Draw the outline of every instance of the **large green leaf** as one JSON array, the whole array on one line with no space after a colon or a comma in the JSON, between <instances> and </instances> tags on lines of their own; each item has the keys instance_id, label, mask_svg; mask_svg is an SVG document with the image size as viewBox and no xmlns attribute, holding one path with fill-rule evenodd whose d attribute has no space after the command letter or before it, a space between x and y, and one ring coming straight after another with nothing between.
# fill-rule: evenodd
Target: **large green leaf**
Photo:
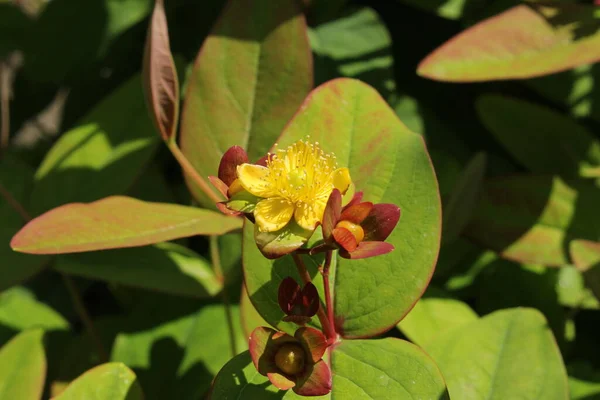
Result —
<instances>
[{"instance_id":1,"label":"large green leaf","mask_svg":"<svg viewBox=\"0 0 600 400\"><path fill-rule=\"evenodd\" d=\"M318 142L325 151L335 153L339 166L348 166L357 189L364 191L366 201L397 204L403 212L398 226L387 240L396 247L394 252L377 258L360 260L338 259L334 280L334 295L337 330L345 337L360 337L374 335L395 325L410 309L427 286L438 254L441 228L440 201L434 172L422 138L405 127L374 89L356 80L338 79L323 85L313 91L299 112L289 124L278 142L280 147L284 147L310 134L310 140ZM277 288L282 279L294 273L295 268L290 256L274 261L266 260L258 250L251 236L252 223L246 226L244 240L244 258L245 280L251 300L263 317L274 326L283 327L280 321L282 314L277 302ZM314 276L317 265L309 266ZM323 286L318 279L315 284L319 289Z\"/></svg>"},{"instance_id":2,"label":"large green leaf","mask_svg":"<svg viewBox=\"0 0 600 400\"><path fill-rule=\"evenodd\" d=\"M0 346L3 344L17 332L34 328L41 328L47 331L52 330L64 330L69 329L69 322L59 313L44 303L37 300L32 292L25 288L19 286L3 291L0 295Z\"/></svg>"},{"instance_id":3,"label":"large green leaf","mask_svg":"<svg viewBox=\"0 0 600 400\"><path fill-rule=\"evenodd\" d=\"M103 197L115 194L124 194L132 184L152 155L160 139L156 133L145 105L140 76L138 75L127 82L103 100L74 128L62 135L47 155L34 176L36 181L32 194L32 212L37 215L61 204L76 201L86 202L97 200Z\"/></svg>"},{"instance_id":4,"label":"large green leaf","mask_svg":"<svg viewBox=\"0 0 600 400\"><path fill-rule=\"evenodd\" d=\"M176 300L163 300L159 298L148 304L142 304L134 310L131 322L124 324L124 331L118 335L115 341L111 357L112 361L122 361L135 370L146 393L146 400L172 398L182 400L201 398L208 389L211 381L220 369L232 356L230 338L224 305L209 305L201 307L195 302ZM247 349L247 337L243 336L239 321L239 312L237 306L231 306L234 324L234 338L238 352ZM141 314L136 317L136 312L143 313L152 308L152 315Z\"/></svg>"},{"instance_id":5,"label":"large green leaf","mask_svg":"<svg viewBox=\"0 0 600 400\"><path fill-rule=\"evenodd\" d=\"M568 252L569 242L574 239L585 239L597 243L600 239L600 226L597 222L597 206L600 202L600 191L590 183L582 181L564 181L556 177L518 175L509 177L492 179L486 183L481 203L466 231L467 236L475 242L498 252L504 257L512 260L551 266L559 266L571 263Z\"/></svg>"},{"instance_id":6,"label":"large green leaf","mask_svg":"<svg viewBox=\"0 0 600 400\"><path fill-rule=\"evenodd\" d=\"M425 294L416 304L406 317L398 324L398 328L413 342L423 347L429 342L435 339L436 336L442 334L447 330L460 326L478 319L478 315L472 310L470 306L463 302L450 296L442 291L430 287Z\"/></svg>"},{"instance_id":7,"label":"large green leaf","mask_svg":"<svg viewBox=\"0 0 600 400\"><path fill-rule=\"evenodd\" d=\"M359 340L343 341L332 349L331 356L331 366L333 379L332 392L318 399L332 399L336 398L357 400L384 399L420 399L441 400L448 399L443 377L435 364L424 352L411 343L396 339L389 338L377 340ZM242 398L279 399L299 399L304 397L296 395L291 391L277 391L266 378L258 373L251 360L249 353L245 352L232 359L218 374L213 385L211 399L238 398Z\"/></svg>"},{"instance_id":8,"label":"large green leaf","mask_svg":"<svg viewBox=\"0 0 600 400\"><path fill-rule=\"evenodd\" d=\"M330 22L320 25L308 32L312 49L315 54L315 79L318 84L333 78L342 77L351 77L362 80L374 87L387 99L395 90L396 86L393 71L392 39L385 25L376 12L370 8L360 8L352 11Z\"/></svg>"},{"instance_id":9,"label":"large green leaf","mask_svg":"<svg viewBox=\"0 0 600 400\"><path fill-rule=\"evenodd\" d=\"M578 124L571 119L549 109L523 100L495 95L487 95L479 98L476 105L479 116L486 127L516 160L533 172L538 173L558 174L568 178L581 176L586 176L591 170L600 166L600 142L584 127Z\"/></svg>"},{"instance_id":10,"label":"large green leaf","mask_svg":"<svg viewBox=\"0 0 600 400\"><path fill-rule=\"evenodd\" d=\"M181 125L181 144L183 152L197 170L200 176L216 175L221 156L230 146L239 145L246 149L252 161L264 156L287 122L293 115L312 86L312 61L306 31L306 24L298 3L293 0L233 0L227 6L201 49L187 85L186 101L183 109ZM199 189L190 178L186 180L195 197L205 205L214 204Z\"/></svg>"},{"instance_id":11,"label":"large green leaf","mask_svg":"<svg viewBox=\"0 0 600 400\"><path fill-rule=\"evenodd\" d=\"M240 228L242 223L239 218L226 216L220 213L203 209L172 204L146 202L123 196L113 196L91 203L71 203L52 210L29 222L11 241L11 247L17 251L34 254L57 254L140 246L196 235L219 235Z\"/></svg>"},{"instance_id":12,"label":"large green leaf","mask_svg":"<svg viewBox=\"0 0 600 400\"><path fill-rule=\"evenodd\" d=\"M124 363L114 362L100 365L87 371L70 384L62 393L54 398L54 400L140 400L144 399L143 393L136 376Z\"/></svg>"},{"instance_id":13,"label":"large green leaf","mask_svg":"<svg viewBox=\"0 0 600 400\"><path fill-rule=\"evenodd\" d=\"M562 400L568 399L568 391L566 373L559 350L543 316L539 312L529 309L511 309L496 312L476 321L448 331L431 342L427 350L439 366L446 380L451 398L465 400L486 398L491 400L520 399L527 400L531 399Z\"/></svg>"},{"instance_id":14,"label":"large green leaf","mask_svg":"<svg viewBox=\"0 0 600 400\"><path fill-rule=\"evenodd\" d=\"M418 68L419 75L436 80L465 82L536 77L562 71L584 64L594 62L600 59L600 33L598 29L600 25L592 5L554 4L529 4L516 6L500 14L487 19L470 28L451 39L432 53L422 61Z\"/></svg>"},{"instance_id":15,"label":"large green leaf","mask_svg":"<svg viewBox=\"0 0 600 400\"><path fill-rule=\"evenodd\" d=\"M40 329L35 329L20 333L0 349L0 398L4 399L37 400L41 399L43 391L46 372L46 360L43 343L44 332Z\"/></svg>"},{"instance_id":16,"label":"large green leaf","mask_svg":"<svg viewBox=\"0 0 600 400\"><path fill-rule=\"evenodd\" d=\"M27 216L19 213L16 207L26 205L33 179L33 172L29 166L10 156L5 156L0 161L0 222L0 261L0 291L6 289L27 279L34 275L42 269L47 261L47 258L39 257L16 253L11 249L9 244L12 236L16 234L23 225Z\"/></svg>"},{"instance_id":17,"label":"large green leaf","mask_svg":"<svg viewBox=\"0 0 600 400\"><path fill-rule=\"evenodd\" d=\"M140 288L193 297L208 297L213 296L221 290L222 284L214 274L208 261L188 248L172 243L162 243L157 245L133 248L103 251L62 256L55 261L54 268L70 275L76 275Z\"/></svg>"}]
</instances>

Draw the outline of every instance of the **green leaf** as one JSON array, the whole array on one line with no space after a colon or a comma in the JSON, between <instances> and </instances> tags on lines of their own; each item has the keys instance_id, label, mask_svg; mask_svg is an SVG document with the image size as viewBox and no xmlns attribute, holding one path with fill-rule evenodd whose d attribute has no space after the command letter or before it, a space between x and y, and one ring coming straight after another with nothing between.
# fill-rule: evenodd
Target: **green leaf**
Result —
<instances>
[{"instance_id":1,"label":"green leaf","mask_svg":"<svg viewBox=\"0 0 600 400\"><path fill-rule=\"evenodd\" d=\"M32 193L32 212L37 215L59 205L73 201L89 202L114 194L124 194L130 187L154 152L160 139L155 132L145 106L140 76L138 75L127 82L103 100L74 128L62 135L46 156L37 171L35 177L36 182Z\"/></svg>"},{"instance_id":2,"label":"green leaf","mask_svg":"<svg viewBox=\"0 0 600 400\"><path fill-rule=\"evenodd\" d=\"M146 392L147 400L172 398L177 399L199 399L207 391L214 376L232 356L230 339L224 306L219 304L198 307L198 303L175 299L171 301L158 298L147 304L142 304L134 310L132 320L123 332L118 335L115 341L111 357L112 361L121 361L135 370ZM239 321L239 312L237 306L230 306L234 323L234 337L238 352L247 349L247 337L243 336ZM152 317L137 315L136 311L143 313L152 308Z\"/></svg>"},{"instance_id":3,"label":"green leaf","mask_svg":"<svg viewBox=\"0 0 600 400\"><path fill-rule=\"evenodd\" d=\"M78 400L82 399L97 400L142 400L144 397L140 386L136 376L124 363L114 362L100 365L87 371L70 384L62 393L54 398L54 400Z\"/></svg>"},{"instance_id":4,"label":"green leaf","mask_svg":"<svg viewBox=\"0 0 600 400\"><path fill-rule=\"evenodd\" d=\"M34 254L58 254L148 245L179 238L200 235L219 235L240 228L242 223L241 219L227 216L208 210L172 204L143 202L132 198L121 196L113 196L91 203L73 203L62 206L48 212L28 223L12 240L11 247L17 251Z\"/></svg>"},{"instance_id":5,"label":"green leaf","mask_svg":"<svg viewBox=\"0 0 600 400\"><path fill-rule=\"evenodd\" d=\"M465 400L485 398L491 400L524 399L568 400L568 391L565 368L558 348L543 316L535 310L518 308L498 311L478 320L446 332L430 343L427 350L439 366L446 380L451 398Z\"/></svg>"},{"instance_id":6,"label":"green leaf","mask_svg":"<svg viewBox=\"0 0 600 400\"><path fill-rule=\"evenodd\" d=\"M35 329L20 333L0 349L0 398L5 399L34 400L38 400L42 398L46 373L46 359L44 351L43 340L44 332L40 329Z\"/></svg>"},{"instance_id":7,"label":"green leaf","mask_svg":"<svg viewBox=\"0 0 600 400\"><path fill-rule=\"evenodd\" d=\"M569 382L570 400L592 400L600 398L600 372L593 369L591 365L583 362L576 362L578 363L569 364L567 368L569 375Z\"/></svg>"},{"instance_id":8,"label":"green leaf","mask_svg":"<svg viewBox=\"0 0 600 400\"><path fill-rule=\"evenodd\" d=\"M246 289L243 285L240 300L240 314L241 322L244 334L246 337L250 337L251 334L255 328L263 326L270 327L270 326L262 317L255 308L251 302Z\"/></svg>"},{"instance_id":9,"label":"green leaf","mask_svg":"<svg viewBox=\"0 0 600 400\"><path fill-rule=\"evenodd\" d=\"M440 290L430 287L424 295L416 304L406 317L398 324L398 328L413 342L423 347L428 343L435 339L436 336L442 334L448 330L460 326L478 319L478 315L465 303L452 297Z\"/></svg>"},{"instance_id":10,"label":"green leaf","mask_svg":"<svg viewBox=\"0 0 600 400\"><path fill-rule=\"evenodd\" d=\"M19 231L28 217L17 210L18 204L25 207L30 191L30 187L33 180L33 172L29 166L8 155L0 159L0 222L0 261L0 291L26 280L40 271L49 259L45 257L39 257L16 253L11 248L9 244L13 235Z\"/></svg>"},{"instance_id":11,"label":"green leaf","mask_svg":"<svg viewBox=\"0 0 600 400\"><path fill-rule=\"evenodd\" d=\"M600 243L583 240L575 240L570 243L570 254L577 269L583 273L586 284L600 301Z\"/></svg>"},{"instance_id":12,"label":"green leaf","mask_svg":"<svg viewBox=\"0 0 600 400\"><path fill-rule=\"evenodd\" d=\"M477 153L471 160L464 169L448 199L445 203L444 211L442 237L444 243L450 243L456 240L470 220L478 202L486 167L486 157L484 153Z\"/></svg>"},{"instance_id":13,"label":"green leaf","mask_svg":"<svg viewBox=\"0 0 600 400\"><path fill-rule=\"evenodd\" d=\"M179 113L179 83L175 63L171 54L167 22L163 0L156 0L147 35L143 66L144 86L148 105L156 128L164 140L175 140Z\"/></svg>"},{"instance_id":14,"label":"green leaf","mask_svg":"<svg viewBox=\"0 0 600 400\"><path fill-rule=\"evenodd\" d=\"M54 268L70 275L76 275L139 288L192 297L210 297L219 293L222 288L222 283L216 278L208 261L193 251L174 243L162 243L153 246L103 251L62 256L55 261Z\"/></svg>"},{"instance_id":15,"label":"green leaf","mask_svg":"<svg viewBox=\"0 0 600 400\"><path fill-rule=\"evenodd\" d=\"M469 15L475 10L482 8L485 4L485 0L407 0L397 0L410 5L436 14L441 17L448 19L455 20L463 18L465 14Z\"/></svg>"},{"instance_id":16,"label":"green leaf","mask_svg":"<svg viewBox=\"0 0 600 400\"><path fill-rule=\"evenodd\" d=\"M300 105L312 86L312 63L306 31L306 24L297 1L291 0L233 0L226 7L201 49L188 83L181 124L181 146L183 152L201 176L216 175L221 156L230 146L237 145L244 147L253 161L265 155L285 125ZM203 205L211 206L215 203L203 194L191 179L187 179L188 185L195 196Z\"/></svg>"},{"instance_id":17,"label":"green leaf","mask_svg":"<svg viewBox=\"0 0 600 400\"><path fill-rule=\"evenodd\" d=\"M448 399L443 377L435 364L424 352L411 343L396 339L388 338L377 340L359 340L343 341L333 348L331 355L331 366L333 379L332 392L328 395L316 398L321 399L330 399L337 398L358 400L383 399L428 399L441 400ZM212 391L212 399L237 398L243 394L244 398L277 399L303 399L291 391L279 391L271 385L267 378L259 374L253 364L247 351L229 361L216 377Z\"/></svg>"},{"instance_id":18,"label":"green leaf","mask_svg":"<svg viewBox=\"0 0 600 400\"><path fill-rule=\"evenodd\" d=\"M335 318L339 322L338 331L345 337L362 337L374 335L392 327L410 310L429 282L438 253L441 227L440 202L434 173L422 138L405 127L374 89L356 80L338 79L323 85L313 91L299 112L286 128L278 142L280 147L284 147L310 134L310 140L318 142L325 152L334 152L340 167L348 166L357 190L364 191L366 201L396 204L402 209L402 218L388 240L396 249L392 253L372 259L356 260L338 259L334 281ZM250 233L245 228L244 245L245 280L252 302L266 321L280 329L287 325L279 323L282 315L277 302L277 288L282 279L289 275L297 276L291 258L287 257L274 261L266 260L258 251ZM316 265L308 265L312 275L316 274ZM323 285L318 281L314 283L319 289Z\"/></svg>"},{"instance_id":19,"label":"green leaf","mask_svg":"<svg viewBox=\"0 0 600 400\"><path fill-rule=\"evenodd\" d=\"M385 25L376 12L370 8L360 8L352 11L330 22L320 25L308 32L312 49L315 54L315 79L318 83L322 83L330 79L340 77L352 77L364 81L377 89L384 98L389 98L396 88L393 70L392 39Z\"/></svg>"},{"instance_id":20,"label":"green leaf","mask_svg":"<svg viewBox=\"0 0 600 400\"><path fill-rule=\"evenodd\" d=\"M600 191L591 184L580 181L564 181L556 177L516 175L511 177L491 179L485 186L481 203L465 232L469 239L499 253L502 257L519 262L532 263L550 266L559 266L571 263L568 253L569 242L574 239L586 239L594 243L600 241L600 227L592 216L596 215L597 206L600 202Z\"/></svg>"},{"instance_id":21,"label":"green leaf","mask_svg":"<svg viewBox=\"0 0 600 400\"><path fill-rule=\"evenodd\" d=\"M69 322L59 313L44 303L36 299L34 293L23 287L19 286L3 291L0 295L0 345L4 344L14 333L35 328L41 328L47 331L56 330L65 330L69 329Z\"/></svg>"},{"instance_id":22,"label":"green leaf","mask_svg":"<svg viewBox=\"0 0 600 400\"><path fill-rule=\"evenodd\" d=\"M584 127L578 124L571 119L549 109L532 103L514 98L504 97L496 95L484 95L477 100L476 107L480 118L485 126L516 160L531 171L537 173L559 174L567 178L572 178L585 175L587 170L600 167L600 142Z\"/></svg>"},{"instance_id":23,"label":"green leaf","mask_svg":"<svg viewBox=\"0 0 600 400\"><path fill-rule=\"evenodd\" d=\"M591 291L586 287L583 274L573 266L564 266L558 270L558 278L556 288L560 304L564 306L579 309L579 308L588 309L600 309L600 304Z\"/></svg>"},{"instance_id":24,"label":"green leaf","mask_svg":"<svg viewBox=\"0 0 600 400\"><path fill-rule=\"evenodd\" d=\"M420 64L417 71L420 76L442 81L468 82L505 79L528 78L559 72L600 59L600 39L599 24L593 5L556 4L550 5L528 3L518 5L500 14L487 19L470 28L451 39L428 56Z\"/></svg>"}]
</instances>

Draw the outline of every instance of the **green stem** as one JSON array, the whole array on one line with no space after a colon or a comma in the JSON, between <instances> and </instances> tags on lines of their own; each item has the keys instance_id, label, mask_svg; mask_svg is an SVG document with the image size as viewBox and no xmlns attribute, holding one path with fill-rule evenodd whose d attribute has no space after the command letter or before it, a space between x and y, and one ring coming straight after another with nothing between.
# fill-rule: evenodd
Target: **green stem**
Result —
<instances>
[{"instance_id":1,"label":"green stem","mask_svg":"<svg viewBox=\"0 0 600 400\"><path fill-rule=\"evenodd\" d=\"M223 286L221 293L222 300L224 305L226 319L228 327L230 343L230 347L233 358L238 354L236 342L236 337L233 322L233 318L229 299L226 288L226 283L221 264L218 240L218 236L214 236L210 236L210 253L214 272L218 279L222 282Z\"/></svg>"},{"instance_id":2,"label":"green stem","mask_svg":"<svg viewBox=\"0 0 600 400\"><path fill-rule=\"evenodd\" d=\"M189 175L200 188L212 201L216 202L220 202L224 200L216 194L210 187L207 181L199 175L195 168L191 164L185 155L181 151L175 142L167 142L167 145L173 155L177 160L180 165L186 174Z\"/></svg>"},{"instance_id":3,"label":"green stem","mask_svg":"<svg viewBox=\"0 0 600 400\"><path fill-rule=\"evenodd\" d=\"M0 155L7 148L9 143L10 123L10 113L9 109L10 97L8 71L8 66L5 62L0 62L0 118L1 122L0 133Z\"/></svg>"},{"instance_id":4,"label":"green stem","mask_svg":"<svg viewBox=\"0 0 600 400\"><path fill-rule=\"evenodd\" d=\"M69 293L76 311L84 325L87 332L95 346L102 364L109 361L108 355L105 350L103 343L95 328L92 320L85 306L75 283L69 275L61 273L62 278Z\"/></svg>"},{"instance_id":5,"label":"green stem","mask_svg":"<svg viewBox=\"0 0 600 400\"><path fill-rule=\"evenodd\" d=\"M322 326L325 334L328 339L328 342L333 343L336 339L336 334L333 323L331 324L321 304L320 304L317 315ZM295 252L290 253L296 264L299 273L301 278L305 284L312 282L311 278L304 263L304 262L299 254Z\"/></svg>"}]
</instances>

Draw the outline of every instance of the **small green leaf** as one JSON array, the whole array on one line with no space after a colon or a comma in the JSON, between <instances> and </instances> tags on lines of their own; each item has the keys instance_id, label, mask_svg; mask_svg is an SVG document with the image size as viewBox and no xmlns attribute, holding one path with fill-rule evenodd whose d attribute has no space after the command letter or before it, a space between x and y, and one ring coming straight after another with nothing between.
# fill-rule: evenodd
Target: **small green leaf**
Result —
<instances>
[{"instance_id":1,"label":"small green leaf","mask_svg":"<svg viewBox=\"0 0 600 400\"><path fill-rule=\"evenodd\" d=\"M4 291L0 295L0 346L4 343L17 332L35 328L41 328L47 331L56 330L65 330L69 329L69 322L59 313L43 302L36 300L35 295L25 287L17 286Z\"/></svg>"},{"instance_id":2,"label":"small green leaf","mask_svg":"<svg viewBox=\"0 0 600 400\"><path fill-rule=\"evenodd\" d=\"M423 347L429 342L435 340L435 336L443 333L447 330L460 326L478 319L478 315L465 303L452 297L440 290L430 287L425 294L416 304L406 317L398 324L398 328L413 342Z\"/></svg>"},{"instance_id":3,"label":"small green leaf","mask_svg":"<svg viewBox=\"0 0 600 400\"><path fill-rule=\"evenodd\" d=\"M583 273L586 284L598 299L600 299L600 243L583 240L574 240L570 245L570 254L577 269Z\"/></svg>"},{"instance_id":4,"label":"small green leaf","mask_svg":"<svg viewBox=\"0 0 600 400\"><path fill-rule=\"evenodd\" d=\"M420 399L443 400L448 398L443 377L434 362L421 350L410 342L389 338L377 340L359 340L343 341L332 349L331 364L333 382L331 394L314 398L319 399L332 399L337 398L359 400L384 399L395 399L399 400ZM214 380L211 399L239 398L243 398L278 399L296 399L305 398L294 394L292 391L279 391L268 381L267 377L260 375L254 366L248 352L244 352L228 362Z\"/></svg>"},{"instance_id":5,"label":"small green leaf","mask_svg":"<svg viewBox=\"0 0 600 400\"><path fill-rule=\"evenodd\" d=\"M564 181L556 177L517 175L509 177L492 179L486 183L480 205L465 232L469 239L497 252L503 257L514 261L552 266L559 266L571 263L568 253L569 242L574 239L584 239L594 243L600 242L600 227L591 216L596 215L597 206L600 202L600 191L591 184L583 181Z\"/></svg>"},{"instance_id":6,"label":"small green leaf","mask_svg":"<svg viewBox=\"0 0 600 400\"><path fill-rule=\"evenodd\" d=\"M117 362L113 362L100 365L87 371L70 384L61 394L53 398L53 400L80 400L84 399L88 400L140 400L144 399L143 393L136 376L125 364Z\"/></svg>"},{"instance_id":7,"label":"small green leaf","mask_svg":"<svg viewBox=\"0 0 600 400\"><path fill-rule=\"evenodd\" d=\"M600 34L598 30L600 23L595 16L595 7L591 5L559 4L528 4L518 5L500 14L487 19L466 30L442 45L421 62L417 71L420 76L442 81L467 82L535 77L562 71L584 64L600 60Z\"/></svg>"},{"instance_id":8,"label":"small green leaf","mask_svg":"<svg viewBox=\"0 0 600 400\"><path fill-rule=\"evenodd\" d=\"M35 329L22 332L7 343L0 350L0 398L5 399L34 400L38 400L42 398L46 373L46 360L43 342L44 332L40 329Z\"/></svg>"},{"instance_id":9,"label":"small green leaf","mask_svg":"<svg viewBox=\"0 0 600 400\"><path fill-rule=\"evenodd\" d=\"M471 160L464 169L453 189L443 208L443 222L442 237L444 243L450 243L456 240L470 220L478 202L486 167L486 158L484 153L477 153Z\"/></svg>"},{"instance_id":10,"label":"small green leaf","mask_svg":"<svg viewBox=\"0 0 600 400\"><path fill-rule=\"evenodd\" d=\"M518 308L498 311L478 320L449 331L439 336L428 345L428 352L439 366L446 380L451 398L466 400L485 398L491 400L521 399L526 400L544 399L549 400L568 400L568 390L566 373L559 350L543 316L535 310Z\"/></svg>"},{"instance_id":11,"label":"small green leaf","mask_svg":"<svg viewBox=\"0 0 600 400\"><path fill-rule=\"evenodd\" d=\"M600 143L588 130L571 119L547 108L523 100L495 95L487 95L481 97L477 100L476 107L480 118L485 126L516 160L534 173L551 174L558 174L568 178L575 178L591 168L600 166Z\"/></svg>"},{"instance_id":12,"label":"small green leaf","mask_svg":"<svg viewBox=\"0 0 600 400\"><path fill-rule=\"evenodd\" d=\"M24 207L28 201L33 177L33 172L29 166L8 155L0 159L0 222L0 261L0 291L26 280L40 271L49 259L45 257L38 257L17 253L12 250L9 244L12 236L16 234L26 221L26 216L19 213L17 203Z\"/></svg>"},{"instance_id":13,"label":"small green leaf","mask_svg":"<svg viewBox=\"0 0 600 400\"><path fill-rule=\"evenodd\" d=\"M570 400L592 400L600 398L600 372L594 369L591 365L584 362L576 362L578 363L569 364L567 368L569 375L569 382Z\"/></svg>"},{"instance_id":14,"label":"small green leaf","mask_svg":"<svg viewBox=\"0 0 600 400\"><path fill-rule=\"evenodd\" d=\"M218 235L241 228L242 221L238 218L225 216L216 212L192 207L170 204L143 202L132 198L121 196L114 196L88 204L76 203L64 205L48 212L28 223L12 240L11 247L17 251L34 254L59 254L108 249L142 246L194 235Z\"/></svg>"},{"instance_id":15,"label":"small green leaf","mask_svg":"<svg viewBox=\"0 0 600 400\"><path fill-rule=\"evenodd\" d=\"M217 304L200 307L197 302L185 301L181 299L153 298L150 302L138 304L134 310L131 320L125 324L115 340L111 357L112 361L121 361L135 370L146 393L146 400L181 399L194 399L203 398L214 376L232 356L229 330L224 305ZM238 352L247 349L247 337L243 336L239 321L239 311L237 306L230 306L234 325L233 337ZM147 316L148 310L152 310L152 316Z\"/></svg>"},{"instance_id":16,"label":"small green leaf","mask_svg":"<svg viewBox=\"0 0 600 400\"><path fill-rule=\"evenodd\" d=\"M139 75L131 79L103 100L74 128L62 135L48 153L35 174L35 185L32 193L31 212L37 215L59 205L70 202L89 202L114 194L124 194L130 187L154 152L160 139L154 130L144 102L141 79Z\"/></svg>"},{"instance_id":17,"label":"small green leaf","mask_svg":"<svg viewBox=\"0 0 600 400\"><path fill-rule=\"evenodd\" d=\"M58 257L54 264L54 268L70 275L76 275L139 288L192 297L211 297L219 293L222 288L222 283L216 278L208 261L199 255L183 246L168 242L151 246L84 253Z\"/></svg>"},{"instance_id":18,"label":"small green leaf","mask_svg":"<svg viewBox=\"0 0 600 400\"><path fill-rule=\"evenodd\" d=\"M232 0L224 9L219 19L201 48L187 85L186 101L183 108L181 126L181 147L183 152L201 176L215 175L222 155L230 146L237 145L245 148L252 162L266 154L285 125L300 105L312 86L312 61L306 31L306 23L297 0ZM214 202L207 198L191 179L186 180L195 197L204 205L213 206Z\"/></svg>"},{"instance_id":19,"label":"small green leaf","mask_svg":"<svg viewBox=\"0 0 600 400\"><path fill-rule=\"evenodd\" d=\"M585 285L583 273L573 266L564 266L558 270L558 278L556 288L560 304L567 307L589 309L600 309L600 303L589 289Z\"/></svg>"},{"instance_id":20,"label":"small green leaf","mask_svg":"<svg viewBox=\"0 0 600 400\"><path fill-rule=\"evenodd\" d=\"M485 4L485 0L404 0L396 0L410 5L436 14L441 17L452 20L460 19L476 10L482 8Z\"/></svg>"}]
</instances>

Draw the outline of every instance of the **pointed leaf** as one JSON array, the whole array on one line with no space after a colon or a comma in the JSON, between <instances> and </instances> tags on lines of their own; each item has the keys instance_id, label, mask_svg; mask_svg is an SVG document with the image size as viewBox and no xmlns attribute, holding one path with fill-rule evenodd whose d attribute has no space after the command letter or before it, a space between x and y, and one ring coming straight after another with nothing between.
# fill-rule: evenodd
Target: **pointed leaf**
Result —
<instances>
[{"instance_id":1,"label":"pointed leaf","mask_svg":"<svg viewBox=\"0 0 600 400\"><path fill-rule=\"evenodd\" d=\"M455 185L443 209L443 226L442 237L444 243L450 243L456 240L470 220L478 202L483 183L486 166L486 158L484 153L478 153L468 163Z\"/></svg>"},{"instance_id":2,"label":"pointed leaf","mask_svg":"<svg viewBox=\"0 0 600 400\"><path fill-rule=\"evenodd\" d=\"M0 348L0 398L5 399L34 400L38 400L42 398L47 367L43 341L44 332L40 329L33 329L35 330L24 331Z\"/></svg>"},{"instance_id":3,"label":"pointed leaf","mask_svg":"<svg viewBox=\"0 0 600 400\"><path fill-rule=\"evenodd\" d=\"M600 143L588 130L571 119L547 108L514 98L491 95L479 97L476 106L479 116L485 126L516 160L534 173L558 174L568 178L576 178L587 169L600 167Z\"/></svg>"},{"instance_id":4,"label":"pointed leaf","mask_svg":"<svg viewBox=\"0 0 600 400\"><path fill-rule=\"evenodd\" d=\"M97 280L101 280L117 284L164 292L182 296L199 297L212 297L221 291L223 284L218 280L213 271L210 262L186 247L171 243L161 243L156 245L125 249L109 250L58 257L53 264L54 268L65 273Z\"/></svg>"},{"instance_id":5,"label":"pointed leaf","mask_svg":"<svg viewBox=\"0 0 600 400\"><path fill-rule=\"evenodd\" d=\"M306 369L304 374L300 376L297 384L293 389L294 392L302 396L317 396L326 395L330 393L332 386L331 370L324 360L320 360L315 364L310 366Z\"/></svg>"},{"instance_id":6,"label":"pointed leaf","mask_svg":"<svg viewBox=\"0 0 600 400\"><path fill-rule=\"evenodd\" d=\"M214 175L224 152L233 145L242 146L248 153L250 161L264 156L287 122L293 115L312 86L312 60L306 33L306 24L298 3L293 0L280 0L275 3L270 0L232 0L226 7L201 49L190 77L181 122L181 149L201 176ZM195 185L191 179L187 179L188 186L202 204L209 205L213 204Z\"/></svg>"},{"instance_id":7,"label":"pointed leaf","mask_svg":"<svg viewBox=\"0 0 600 400\"><path fill-rule=\"evenodd\" d=\"M117 248L141 246L179 238L197 235L219 235L241 227L241 220L234 217L228 217L213 211L171 204L145 202L122 196L113 196L90 204L76 203L64 205L46 213L27 224L11 241L11 247L17 251L34 254L59 254Z\"/></svg>"},{"instance_id":8,"label":"pointed leaf","mask_svg":"<svg viewBox=\"0 0 600 400\"><path fill-rule=\"evenodd\" d=\"M550 5L530 3L516 6L500 14L487 19L466 30L453 38L437 49L421 62L417 71L419 75L432 79L444 81L469 82L504 79L527 78L559 72L584 64L600 60L600 34L598 30L600 23L596 18L594 5L556 4Z\"/></svg>"},{"instance_id":9,"label":"pointed leaf","mask_svg":"<svg viewBox=\"0 0 600 400\"><path fill-rule=\"evenodd\" d=\"M31 211L34 215L38 215L55 207L70 202L86 202L98 200L104 197L127 192L153 154L160 140L154 131L145 105L141 81L141 77L138 75L128 81L104 99L75 127L62 135L47 154L35 174L35 183L32 194Z\"/></svg>"},{"instance_id":10,"label":"pointed leaf","mask_svg":"<svg viewBox=\"0 0 600 400\"><path fill-rule=\"evenodd\" d=\"M446 380L451 398L466 400L486 398L492 400L516 398L527 400L531 399L568 400L567 378L561 355L543 316L536 310L518 308L498 311L483 318L438 336L427 348L428 352L438 364Z\"/></svg>"},{"instance_id":11,"label":"pointed leaf","mask_svg":"<svg viewBox=\"0 0 600 400\"><path fill-rule=\"evenodd\" d=\"M144 76L144 87L148 106L156 128L164 140L175 140L175 136L179 114L179 84L174 61L170 49L168 29L163 0L156 0L147 35L145 49L143 70Z\"/></svg>"},{"instance_id":12,"label":"pointed leaf","mask_svg":"<svg viewBox=\"0 0 600 400\"><path fill-rule=\"evenodd\" d=\"M53 400L77 400L81 399L106 400L143 400L143 393L136 376L125 364L118 362L113 362L100 365L87 371L70 384L61 394L53 398Z\"/></svg>"},{"instance_id":13,"label":"pointed leaf","mask_svg":"<svg viewBox=\"0 0 600 400\"><path fill-rule=\"evenodd\" d=\"M324 151L334 153L340 167L349 167L352 179L358 191L364 191L365 201L395 204L403 210L403 217L387 240L396 250L388 255L380 256L375 260L336 260L334 287L335 312L339 331L346 337L360 337L374 335L393 326L407 313L423 292L431 276L438 252L441 227L441 213L437 184L430 160L421 137L409 131L374 89L358 81L347 79L338 79L327 83L314 90L278 140L279 146L286 146L302 138L309 132L311 141L319 142ZM296 269L290 256L271 262L266 260L257 249L252 237L246 227L244 238L244 264L245 280L251 300L263 317L272 325L282 329L288 326L281 323L281 312L278 308L276 296L279 283L284 276L297 276ZM308 265L309 273L314 274L313 265ZM321 284L315 281L315 286L320 290Z\"/></svg>"},{"instance_id":14,"label":"pointed leaf","mask_svg":"<svg viewBox=\"0 0 600 400\"><path fill-rule=\"evenodd\" d=\"M585 239L595 242L600 242L600 227L591 216L596 215L597 206L600 202L600 191L590 183L583 181L563 181L557 177L529 176L524 175L492 179L485 184L481 202L465 232L466 236L474 242L500 253L502 257L515 261L533 263L549 266L559 266L571 263L568 253L568 243L574 239Z\"/></svg>"}]
</instances>

